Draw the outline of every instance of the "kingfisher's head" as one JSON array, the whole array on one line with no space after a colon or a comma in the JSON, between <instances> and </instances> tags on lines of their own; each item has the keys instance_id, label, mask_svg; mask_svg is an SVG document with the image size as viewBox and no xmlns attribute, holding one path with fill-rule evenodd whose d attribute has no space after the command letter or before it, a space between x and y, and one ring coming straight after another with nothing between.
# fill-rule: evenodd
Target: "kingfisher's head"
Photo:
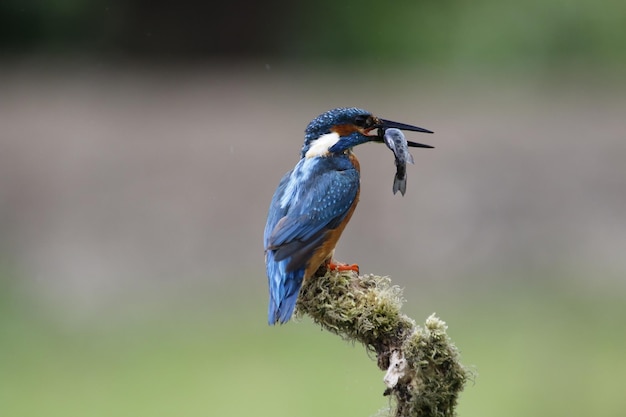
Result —
<instances>
[{"instance_id":1,"label":"kingfisher's head","mask_svg":"<svg viewBox=\"0 0 626 417\"><path fill-rule=\"evenodd\" d=\"M382 142L382 137L379 133L379 129L395 128L405 130L427 133L433 133L432 131L418 127L379 118L365 110L357 108L336 108L322 114L309 123L305 131L305 139L301 155L303 157L311 157L342 153L360 144L368 142ZM409 141L408 146L432 148L431 146Z\"/></svg>"}]
</instances>

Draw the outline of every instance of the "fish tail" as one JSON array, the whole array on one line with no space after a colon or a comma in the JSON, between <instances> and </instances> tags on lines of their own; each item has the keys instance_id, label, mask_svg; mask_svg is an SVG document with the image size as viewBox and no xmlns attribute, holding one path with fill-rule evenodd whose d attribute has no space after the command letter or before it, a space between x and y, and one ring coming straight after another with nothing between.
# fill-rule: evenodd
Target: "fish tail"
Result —
<instances>
[{"instance_id":1,"label":"fish tail","mask_svg":"<svg viewBox=\"0 0 626 417\"><path fill-rule=\"evenodd\" d=\"M406 176L402 177L401 177L397 175L394 177L393 188L393 193L396 194L399 190L404 197L406 190L406 180L407 180Z\"/></svg>"}]
</instances>

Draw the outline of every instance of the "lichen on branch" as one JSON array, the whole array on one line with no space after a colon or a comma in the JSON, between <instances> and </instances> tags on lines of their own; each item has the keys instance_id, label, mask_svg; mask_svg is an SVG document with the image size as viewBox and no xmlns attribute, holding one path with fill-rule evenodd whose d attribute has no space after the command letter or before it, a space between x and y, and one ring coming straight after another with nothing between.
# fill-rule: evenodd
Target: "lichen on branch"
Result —
<instances>
[{"instance_id":1,"label":"lichen on branch","mask_svg":"<svg viewBox=\"0 0 626 417\"><path fill-rule=\"evenodd\" d=\"M454 417L458 395L471 374L459 361L458 351L446 333L447 327L445 323L432 314L421 327L400 311L403 300L401 288L393 285L388 277L369 275L360 276L351 271L339 272L321 270L316 276L306 281L300 291L297 307L297 315L306 314L327 330L349 341L362 343L368 351L375 353L379 368L386 372L384 380L387 387L384 394L393 396L396 406L395 417Z\"/></svg>"}]
</instances>

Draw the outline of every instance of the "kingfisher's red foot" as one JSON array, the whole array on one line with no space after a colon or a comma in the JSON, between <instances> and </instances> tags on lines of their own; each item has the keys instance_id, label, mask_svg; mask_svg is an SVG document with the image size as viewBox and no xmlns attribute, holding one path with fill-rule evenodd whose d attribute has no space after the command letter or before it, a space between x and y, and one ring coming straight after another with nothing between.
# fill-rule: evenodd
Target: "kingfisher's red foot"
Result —
<instances>
[{"instance_id":1,"label":"kingfisher's red foot","mask_svg":"<svg viewBox=\"0 0 626 417\"><path fill-rule=\"evenodd\" d=\"M346 264L329 261L327 267L328 269L340 272L348 271L352 271L357 273L358 275L359 273L359 266L356 264Z\"/></svg>"}]
</instances>

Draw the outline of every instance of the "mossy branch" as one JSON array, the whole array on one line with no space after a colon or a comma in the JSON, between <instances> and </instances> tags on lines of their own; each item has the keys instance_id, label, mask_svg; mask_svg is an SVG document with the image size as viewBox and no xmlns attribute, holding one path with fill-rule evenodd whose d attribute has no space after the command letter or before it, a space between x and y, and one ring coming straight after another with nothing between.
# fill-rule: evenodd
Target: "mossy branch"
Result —
<instances>
[{"instance_id":1,"label":"mossy branch","mask_svg":"<svg viewBox=\"0 0 626 417\"><path fill-rule=\"evenodd\" d=\"M305 282L300 292L297 307L298 315L308 314L317 324L347 340L359 342L376 355L379 368L387 372L383 380L387 386L384 395L392 395L396 404L395 417L453 417L458 396L470 374L466 368L460 364L458 351L446 333L447 325L433 314L427 318L424 326L419 326L411 319L400 312L402 301L402 289L392 285L389 278L371 275L359 276L353 272L318 271L317 276Z\"/></svg>"}]
</instances>

